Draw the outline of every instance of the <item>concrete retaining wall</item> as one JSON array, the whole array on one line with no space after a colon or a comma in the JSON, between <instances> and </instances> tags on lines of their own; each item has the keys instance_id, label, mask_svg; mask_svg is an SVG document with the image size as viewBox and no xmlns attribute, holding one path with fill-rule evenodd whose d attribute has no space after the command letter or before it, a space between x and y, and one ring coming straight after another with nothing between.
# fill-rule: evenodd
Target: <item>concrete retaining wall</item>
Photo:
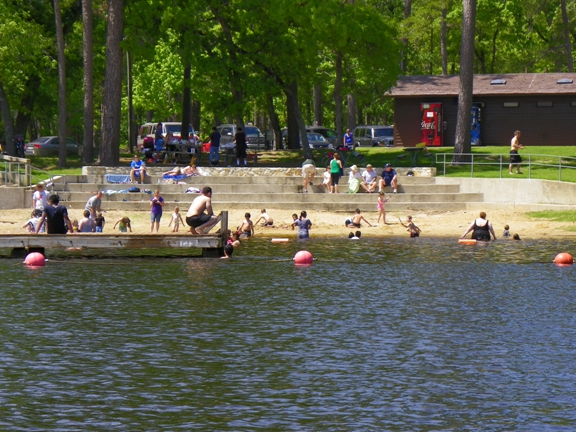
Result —
<instances>
[{"instance_id":1,"label":"concrete retaining wall","mask_svg":"<svg viewBox=\"0 0 576 436\"><path fill-rule=\"evenodd\" d=\"M23 188L13 187L0 187L0 209L10 209L31 208L32 202L32 191Z\"/></svg>"},{"instance_id":2,"label":"concrete retaining wall","mask_svg":"<svg viewBox=\"0 0 576 436\"><path fill-rule=\"evenodd\" d=\"M509 179L451 178L440 178L436 181L448 184L456 184L460 186L461 192L478 193L484 193L484 204L493 208L524 211L531 210L560 209L571 209L575 208L576 190L576 184L572 183L533 179ZM469 208L477 209L478 205L469 204Z\"/></svg>"}]
</instances>

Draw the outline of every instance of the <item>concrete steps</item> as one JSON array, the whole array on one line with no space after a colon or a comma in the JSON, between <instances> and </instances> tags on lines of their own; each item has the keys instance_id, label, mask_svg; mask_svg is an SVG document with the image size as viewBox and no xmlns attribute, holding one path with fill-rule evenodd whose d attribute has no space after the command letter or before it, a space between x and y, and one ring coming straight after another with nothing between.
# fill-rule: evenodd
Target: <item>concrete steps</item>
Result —
<instances>
[{"instance_id":1,"label":"concrete steps","mask_svg":"<svg viewBox=\"0 0 576 436\"><path fill-rule=\"evenodd\" d=\"M172 184L154 183L138 185L124 184L98 183L96 176L67 176L55 183L54 190L61 196L63 203L69 208L83 210L88 198L98 191L116 191L127 190L133 186L152 191L158 188L165 200L167 211L179 204L182 211L186 210L197 194L184 193L188 187L202 188L209 185L213 191L213 202L215 210L240 209L251 211L263 208L297 211L302 210L352 211L359 207L363 211L376 210L378 195L365 193L347 194L348 177L343 177L339 186L341 194L328 194L321 184L322 178L318 176L306 195L302 190L302 177L292 175L266 174L266 169L262 169L262 175L244 176L231 175L221 176L196 176L185 180L186 184ZM434 177L419 177L399 176L398 194L392 194L390 188L385 188L390 199L385 209L392 211L413 210L440 210L453 211L466 209L467 203L482 203L484 194L460 192L460 186L452 183L444 183ZM149 211L151 194L143 193L116 192L110 195L104 194L102 209L109 210Z\"/></svg>"}]
</instances>

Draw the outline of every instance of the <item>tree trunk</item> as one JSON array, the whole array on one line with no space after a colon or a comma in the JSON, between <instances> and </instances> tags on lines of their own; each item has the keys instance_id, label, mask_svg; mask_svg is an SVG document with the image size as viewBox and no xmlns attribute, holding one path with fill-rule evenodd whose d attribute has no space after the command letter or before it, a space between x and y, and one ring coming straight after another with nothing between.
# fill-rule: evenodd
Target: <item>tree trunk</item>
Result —
<instances>
[{"instance_id":1,"label":"tree trunk","mask_svg":"<svg viewBox=\"0 0 576 436\"><path fill-rule=\"evenodd\" d=\"M299 149L299 143L301 143L305 158L310 160L312 157L312 153L307 139L305 125L300 108L298 100L298 85L296 81L294 81L284 91L287 98L287 106L289 117L291 113L293 127L289 122L288 129L288 140L290 149Z\"/></svg>"},{"instance_id":2,"label":"tree trunk","mask_svg":"<svg viewBox=\"0 0 576 436\"><path fill-rule=\"evenodd\" d=\"M4 124L5 136L5 149L9 155L14 156L16 155L16 151L14 146L13 135L14 135L13 128L13 122L11 114L10 107L7 97L4 90L3 84L0 81L0 110L2 114L2 119Z\"/></svg>"},{"instance_id":3,"label":"tree trunk","mask_svg":"<svg viewBox=\"0 0 576 436\"><path fill-rule=\"evenodd\" d=\"M357 112L357 108L356 99L354 94L347 94L347 121L346 125L348 129L353 130L356 126Z\"/></svg>"},{"instance_id":4,"label":"tree trunk","mask_svg":"<svg viewBox=\"0 0 576 436\"><path fill-rule=\"evenodd\" d=\"M447 42L447 24L446 20L447 16L447 9L445 5L442 8L441 33L440 41L441 57L442 71L442 75L448 75Z\"/></svg>"},{"instance_id":5,"label":"tree trunk","mask_svg":"<svg viewBox=\"0 0 576 436\"><path fill-rule=\"evenodd\" d=\"M183 94L182 120L181 131L181 136L182 140L188 140L189 137L191 108L191 91L190 86L191 70L191 66L190 62L186 62L184 69Z\"/></svg>"},{"instance_id":6,"label":"tree trunk","mask_svg":"<svg viewBox=\"0 0 576 436\"><path fill-rule=\"evenodd\" d=\"M120 130L121 101L122 89L122 51L120 45L122 39L123 27L123 0L109 0L108 7L108 21L106 47L106 63L102 115L103 120L102 131L102 142L100 150L100 164L107 166L117 166L119 162Z\"/></svg>"},{"instance_id":7,"label":"tree trunk","mask_svg":"<svg viewBox=\"0 0 576 436\"><path fill-rule=\"evenodd\" d=\"M201 102L197 100L192 100L191 105L192 103L190 122L195 130L199 130L200 128L201 112ZM215 117L215 124L216 126L220 124L219 119Z\"/></svg>"},{"instance_id":8,"label":"tree trunk","mask_svg":"<svg viewBox=\"0 0 576 436\"><path fill-rule=\"evenodd\" d=\"M26 137L31 118L31 114L34 113L34 107L39 88L41 84L41 80L38 74L32 74L27 81L25 91L19 106L21 109L18 113L14 122L14 130L15 134L21 134ZM27 137L30 139L36 139L29 136Z\"/></svg>"},{"instance_id":9,"label":"tree trunk","mask_svg":"<svg viewBox=\"0 0 576 436\"><path fill-rule=\"evenodd\" d=\"M574 70L572 52L572 46L570 38L570 25L567 12L566 4L566 0L561 0L562 18L563 22L564 34L564 42L567 59L567 67L569 72L573 72Z\"/></svg>"},{"instance_id":10,"label":"tree trunk","mask_svg":"<svg viewBox=\"0 0 576 436\"><path fill-rule=\"evenodd\" d=\"M336 142L335 147L342 145L343 131L344 133L343 122L343 117L342 98L341 94L342 84L343 69L342 64L342 59L343 57L341 52L336 53L335 68L335 80L334 91L335 113L335 127L337 135L338 136Z\"/></svg>"},{"instance_id":11,"label":"tree trunk","mask_svg":"<svg viewBox=\"0 0 576 436\"><path fill-rule=\"evenodd\" d=\"M54 0L53 4L54 8L58 54L59 95L58 102L59 106L58 123L59 147L59 154L58 167L63 169L66 165L66 157L67 153L66 142L67 133L66 110L66 80L65 57L65 51L64 38L61 13L60 8L60 0Z\"/></svg>"},{"instance_id":12,"label":"tree trunk","mask_svg":"<svg viewBox=\"0 0 576 436\"><path fill-rule=\"evenodd\" d=\"M473 81L474 47L475 19L476 11L476 0L464 0L463 7L462 38L461 47L460 88L458 100L458 108L454 154L453 162L463 162L467 161L471 158L462 154L471 152L471 112L473 96Z\"/></svg>"},{"instance_id":13,"label":"tree trunk","mask_svg":"<svg viewBox=\"0 0 576 436\"><path fill-rule=\"evenodd\" d=\"M266 98L268 115L270 122L272 128L274 132L274 150L279 150L283 146L282 142L281 129L279 119L277 114L275 110L273 98L271 94L266 94Z\"/></svg>"},{"instance_id":14,"label":"tree trunk","mask_svg":"<svg viewBox=\"0 0 576 436\"><path fill-rule=\"evenodd\" d=\"M94 158L93 154L94 138L94 121L93 68L93 25L92 0L82 0L83 38L83 65L84 69L83 73L84 91L84 121L82 162L85 164L92 164Z\"/></svg>"},{"instance_id":15,"label":"tree trunk","mask_svg":"<svg viewBox=\"0 0 576 436\"><path fill-rule=\"evenodd\" d=\"M401 41L402 48L401 51L400 69L403 74L406 73L407 67L407 53L408 41L405 37ZM404 0L404 18L405 20L410 17L411 13L411 4L412 0Z\"/></svg>"},{"instance_id":16,"label":"tree trunk","mask_svg":"<svg viewBox=\"0 0 576 436\"><path fill-rule=\"evenodd\" d=\"M323 126L323 121L322 98L322 89L320 84L315 84L313 89L314 111L314 124L319 126Z\"/></svg>"}]
</instances>

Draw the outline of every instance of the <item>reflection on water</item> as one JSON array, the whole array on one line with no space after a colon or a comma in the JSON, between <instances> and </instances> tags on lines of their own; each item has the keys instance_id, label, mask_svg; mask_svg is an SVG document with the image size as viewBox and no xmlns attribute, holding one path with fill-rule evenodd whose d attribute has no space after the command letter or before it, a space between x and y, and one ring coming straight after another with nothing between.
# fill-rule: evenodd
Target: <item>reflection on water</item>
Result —
<instances>
[{"instance_id":1,"label":"reflection on water","mask_svg":"<svg viewBox=\"0 0 576 436\"><path fill-rule=\"evenodd\" d=\"M558 268L551 262L559 251L576 253L575 243L503 241L487 246L460 246L454 240L366 239L360 241L317 239L302 243L276 244L258 240L245 243L232 260L192 258L52 259L45 268L30 270L12 260L0 260L3 281L0 311L0 430L132 430L246 430L517 431L574 430L575 335L576 296L573 290L575 268ZM309 250L316 259L311 267L296 267L290 259L301 249Z\"/></svg>"}]
</instances>

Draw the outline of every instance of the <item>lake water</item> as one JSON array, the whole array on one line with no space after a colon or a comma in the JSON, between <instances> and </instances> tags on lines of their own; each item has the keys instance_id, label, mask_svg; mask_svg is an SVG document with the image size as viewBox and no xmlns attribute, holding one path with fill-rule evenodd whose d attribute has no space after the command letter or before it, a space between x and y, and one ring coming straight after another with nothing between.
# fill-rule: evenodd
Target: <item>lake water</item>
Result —
<instances>
[{"instance_id":1,"label":"lake water","mask_svg":"<svg viewBox=\"0 0 576 436\"><path fill-rule=\"evenodd\" d=\"M46 267L32 270L13 259L0 259L2 279L0 317L0 429L45 431L248 430L321 431L576 431L576 348L576 314L575 267L556 267L551 260L562 250L576 255L576 244L553 241L500 241L488 246L461 246L455 240L423 239L317 239L280 245L257 239L244 244L232 260L192 258L51 258ZM290 258L301 248L310 251L316 259L310 267L296 267Z\"/></svg>"}]
</instances>

